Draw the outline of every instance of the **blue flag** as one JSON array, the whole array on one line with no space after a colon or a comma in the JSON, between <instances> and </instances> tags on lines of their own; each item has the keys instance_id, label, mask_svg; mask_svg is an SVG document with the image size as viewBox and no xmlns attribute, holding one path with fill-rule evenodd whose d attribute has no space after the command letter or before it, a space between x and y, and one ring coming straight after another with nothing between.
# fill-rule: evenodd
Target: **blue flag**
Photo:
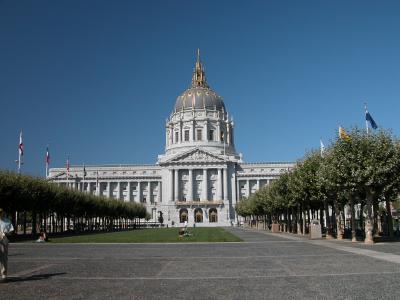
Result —
<instances>
[{"instance_id":1,"label":"blue flag","mask_svg":"<svg viewBox=\"0 0 400 300\"><path fill-rule=\"evenodd\" d=\"M368 111L366 111L366 121L368 121L373 129L377 129L378 127L376 123L373 119L372 117Z\"/></svg>"}]
</instances>

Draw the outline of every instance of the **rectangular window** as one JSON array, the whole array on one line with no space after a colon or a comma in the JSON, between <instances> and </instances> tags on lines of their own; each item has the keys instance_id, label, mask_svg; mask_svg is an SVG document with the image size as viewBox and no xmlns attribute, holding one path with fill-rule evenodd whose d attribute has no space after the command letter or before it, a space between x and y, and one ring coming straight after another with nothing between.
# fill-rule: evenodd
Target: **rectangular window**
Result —
<instances>
[{"instance_id":1,"label":"rectangular window","mask_svg":"<svg viewBox=\"0 0 400 300\"><path fill-rule=\"evenodd\" d=\"M175 132L175 143L178 143L179 133L180 132Z\"/></svg>"},{"instance_id":2,"label":"rectangular window","mask_svg":"<svg viewBox=\"0 0 400 300\"><path fill-rule=\"evenodd\" d=\"M185 130L184 133L184 139L185 141L189 141L189 130Z\"/></svg>"},{"instance_id":3,"label":"rectangular window","mask_svg":"<svg viewBox=\"0 0 400 300\"><path fill-rule=\"evenodd\" d=\"M202 130L201 129L197 129L197 140L200 141L202 140Z\"/></svg>"},{"instance_id":4,"label":"rectangular window","mask_svg":"<svg viewBox=\"0 0 400 300\"><path fill-rule=\"evenodd\" d=\"M209 138L207 138L211 141L215 140L214 139L214 130L209 130Z\"/></svg>"}]
</instances>

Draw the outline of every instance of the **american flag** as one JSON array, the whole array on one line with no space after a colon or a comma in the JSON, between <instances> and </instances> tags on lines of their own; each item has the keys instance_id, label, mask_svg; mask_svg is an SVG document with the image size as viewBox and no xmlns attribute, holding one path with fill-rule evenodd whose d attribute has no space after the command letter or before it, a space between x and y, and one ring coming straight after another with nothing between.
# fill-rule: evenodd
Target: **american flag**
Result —
<instances>
[{"instance_id":1,"label":"american flag","mask_svg":"<svg viewBox=\"0 0 400 300\"><path fill-rule=\"evenodd\" d=\"M20 133L19 145L18 150L19 148L19 155L22 156L23 156L24 149L22 135L22 130Z\"/></svg>"},{"instance_id":2,"label":"american flag","mask_svg":"<svg viewBox=\"0 0 400 300\"><path fill-rule=\"evenodd\" d=\"M50 162L50 157L49 148L47 145L46 149L46 153L45 160L47 166L49 166Z\"/></svg>"}]
</instances>

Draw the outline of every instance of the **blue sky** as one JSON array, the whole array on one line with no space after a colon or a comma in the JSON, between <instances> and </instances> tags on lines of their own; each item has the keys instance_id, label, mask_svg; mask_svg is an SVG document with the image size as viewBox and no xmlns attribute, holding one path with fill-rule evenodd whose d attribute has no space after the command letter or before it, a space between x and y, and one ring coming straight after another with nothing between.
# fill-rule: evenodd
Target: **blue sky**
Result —
<instances>
[{"instance_id":1,"label":"blue sky","mask_svg":"<svg viewBox=\"0 0 400 300\"><path fill-rule=\"evenodd\" d=\"M25 149L23 172L43 176L45 148L50 143L51 166L64 166L68 154L72 164L153 164L165 146L165 120L172 111L176 97L190 85L196 50L200 47L209 85L223 97L228 110L234 118L236 147L247 162L277 161L293 161L302 157L306 150L319 147L320 137L327 144L336 137L337 126L364 126L364 101L379 126L390 129L399 137L400 81L400 1L146 1L0 1L0 168L15 170L19 130L23 128Z\"/></svg>"}]
</instances>

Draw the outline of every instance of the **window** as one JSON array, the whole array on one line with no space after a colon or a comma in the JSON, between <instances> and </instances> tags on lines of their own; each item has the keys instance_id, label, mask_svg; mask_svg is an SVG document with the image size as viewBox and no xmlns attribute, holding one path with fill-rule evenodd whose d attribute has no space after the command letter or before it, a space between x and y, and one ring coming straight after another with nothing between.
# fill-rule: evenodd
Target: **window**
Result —
<instances>
[{"instance_id":1,"label":"window","mask_svg":"<svg viewBox=\"0 0 400 300\"><path fill-rule=\"evenodd\" d=\"M224 141L224 133L222 130L220 134L221 140L222 141Z\"/></svg>"},{"instance_id":2,"label":"window","mask_svg":"<svg viewBox=\"0 0 400 300\"><path fill-rule=\"evenodd\" d=\"M196 208L194 212L195 222L198 223L202 223L203 221L203 212L201 208Z\"/></svg>"},{"instance_id":3,"label":"window","mask_svg":"<svg viewBox=\"0 0 400 300\"><path fill-rule=\"evenodd\" d=\"M184 139L185 141L189 141L189 130L185 130L184 133Z\"/></svg>"},{"instance_id":4,"label":"window","mask_svg":"<svg viewBox=\"0 0 400 300\"><path fill-rule=\"evenodd\" d=\"M218 222L218 217L217 210L215 208L211 208L209 211L209 222L211 223Z\"/></svg>"},{"instance_id":5,"label":"window","mask_svg":"<svg viewBox=\"0 0 400 300\"><path fill-rule=\"evenodd\" d=\"M180 223L184 223L186 221L187 223L188 219L188 213L187 209L181 209L180 212Z\"/></svg>"},{"instance_id":6,"label":"window","mask_svg":"<svg viewBox=\"0 0 400 300\"><path fill-rule=\"evenodd\" d=\"M200 141L202 140L202 130L201 129L197 129L197 140Z\"/></svg>"},{"instance_id":7,"label":"window","mask_svg":"<svg viewBox=\"0 0 400 300\"><path fill-rule=\"evenodd\" d=\"M210 130L209 133L209 138L207 138L211 141L215 140L214 139L214 130Z\"/></svg>"},{"instance_id":8,"label":"window","mask_svg":"<svg viewBox=\"0 0 400 300\"><path fill-rule=\"evenodd\" d=\"M178 141L179 136L179 132L175 132L175 143L179 142Z\"/></svg>"}]
</instances>

